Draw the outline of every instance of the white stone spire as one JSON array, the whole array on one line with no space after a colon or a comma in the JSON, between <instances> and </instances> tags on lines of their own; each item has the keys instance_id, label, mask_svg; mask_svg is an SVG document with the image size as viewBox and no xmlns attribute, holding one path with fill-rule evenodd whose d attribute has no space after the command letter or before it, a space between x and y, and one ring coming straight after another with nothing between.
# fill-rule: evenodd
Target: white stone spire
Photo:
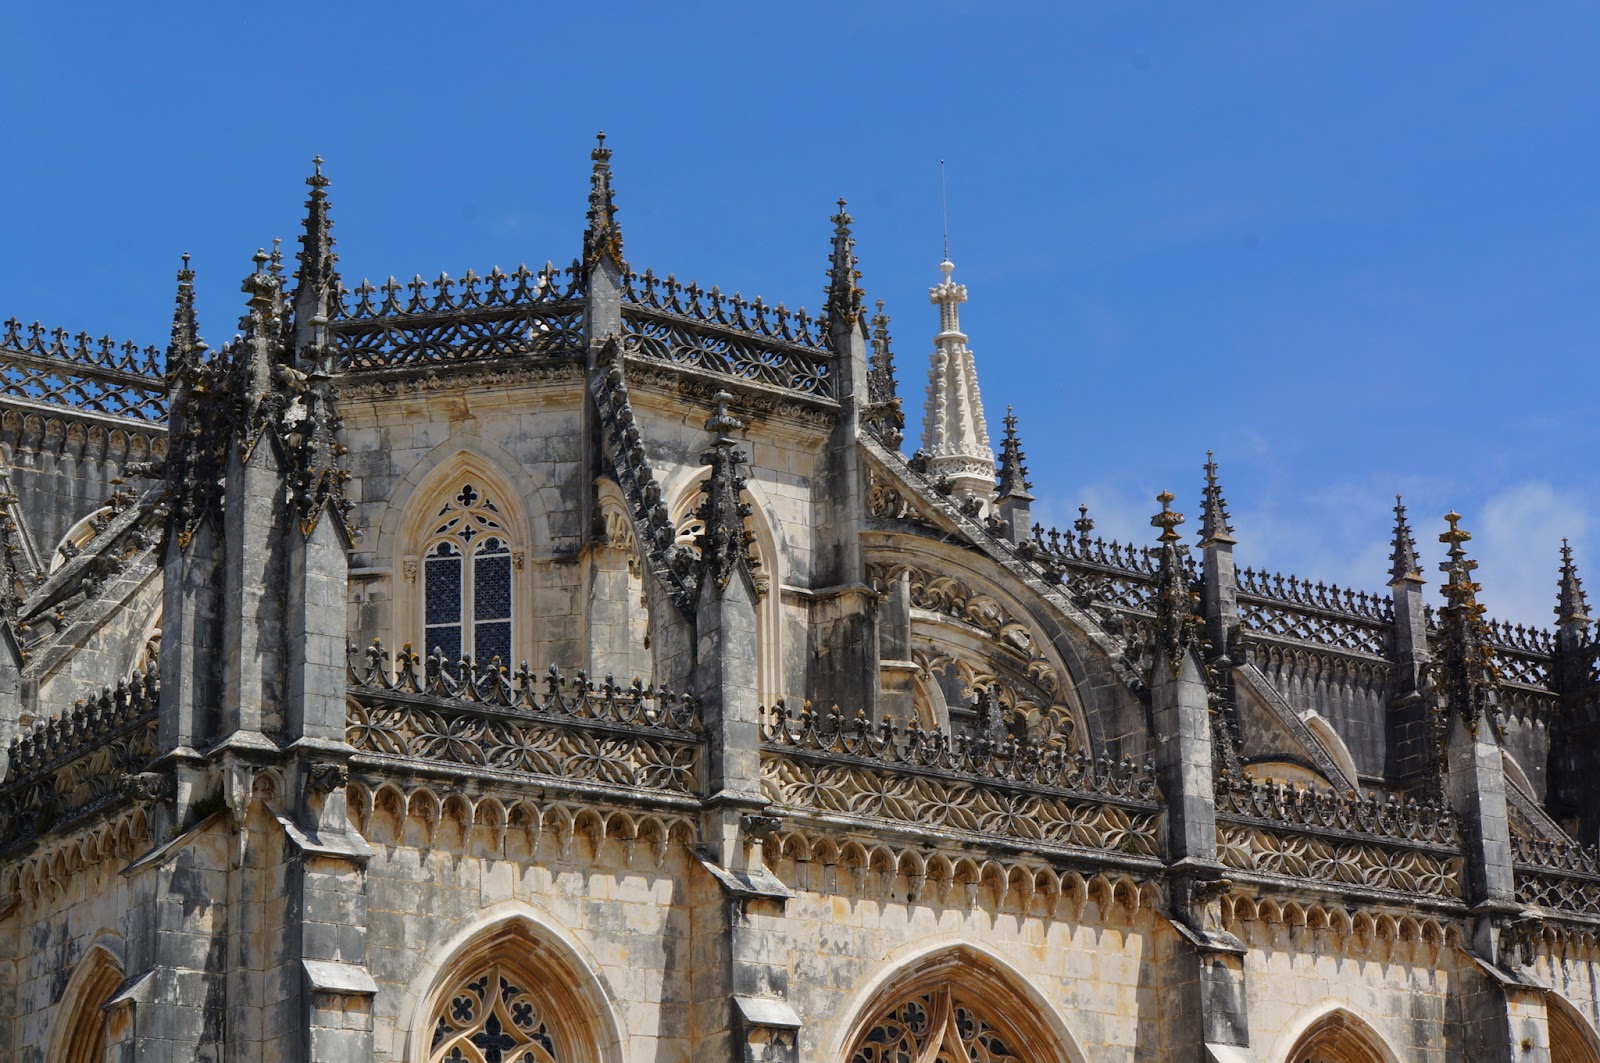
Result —
<instances>
[{"instance_id":1,"label":"white stone spire","mask_svg":"<svg viewBox=\"0 0 1600 1063\"><path fill-rule=\"evenodd\" d=\"M983 411L973 356L966 343L967 337L960 329L958 305L967 299L966 287L952 282L953 263L946 259L939 267L944 276L940 284L930 289L930 301L940 306L940 332L935 338L935 349L931 356L921 448L928 458L930 475L949 477L957 497L968 492L989 502L995 491L995 465Z\"/></svg>"}]
</instances>

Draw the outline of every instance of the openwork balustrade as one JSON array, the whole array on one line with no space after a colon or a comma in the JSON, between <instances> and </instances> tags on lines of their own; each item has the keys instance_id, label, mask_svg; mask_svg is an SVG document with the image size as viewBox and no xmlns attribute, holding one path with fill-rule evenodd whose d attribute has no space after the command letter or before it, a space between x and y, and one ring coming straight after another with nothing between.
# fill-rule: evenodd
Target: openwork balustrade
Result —
<instances>
[{"instance_id":1,"label":"openwork balustrade","mask_svg":"<svg viewBox=\"0 0 1600 1063\"><path fill-rule=\"evenodd\" d=\"M82 332L70 337L64 329L47 330L37 322L25 327L14 317L0 324L0 394L147 422L164 422L168 413L162 353L155 347L140 348L128 341L119 345L108 336L96 340Z\"/></svg>"},{"instance_id":2,"label":"openwork balustrade","mask_svg":"<svg viewBox=\"0 0 1600 1063\"><path fill-rule=\"evenodd\" d=\"M835 397L824 325L801 310L793 314L781 305L769 308L759 298L748 304L739 295L725 296L718 289L679 284L673 277L659 278L649 271L642 275L628 274L624 282L624 350L629 355L677 364L809 396L824 398Z\"/></svg>"},{"instance_id":3,"label":"openwork balustrade","mask_svg":"<svg viewBox=\"0 0 1600 1063\"><path fill-rule=\"evenodd\" d=\"M1462 897L1461 834L1452 812L1433 803L1401 802L1392 797L1312 791L1278 784L1236 779L1217 788L1219 859L1234 870L1305 881L1337 890L1372 890L1450 901Z\"/></svg>"},{"instance_id":4,"label":"openwork balustrade","mask_svg":"<svg viewBox=\"0 0 1600 1063\"><path fill-rule=\"evenodd\" d=\"M114 803L123 793L126 780L143 772L155 755L159 680L154 673L139 673L87 700L78 702L71 711L15 739L9 748L9 774L0 789L0 849L20 845L48 832L67 827Z\"/></svg>"},{"instance_id":5,"label":"openwork balustrade","mask_svg":"<svg viewBox=\"0 0 1600 1063\"><path fill-rule=\"evenodd\" d=\"M911 726L903 731L885 722L875 727L863 714L849 720L836 712L791 714L780 704L766 714L762 764L764 793L776 804L817 814L899 822L913 828L1112 853L1139 858L1157 858L1160 851L1161 804L1149 765L1110 761L1005 738L997 741Z\"/></svg>"},{"instance_id":6,"label":"openwork balustrade","mask_svg":"<svg viewBox=\"0 0 1600 1063\"><path fill-rule=\"evenodd\" d=\"M423 659L405 647L391 659L378 642L350 660L346 740L363 754L456 769L480 769L686 794L698 792L701 767L700 711L692 698L642 684L620 685L609 676L596 684L582 670L567 678L553 666L541 677L524 664L514 674L500 667L498 659L481 668L464 658L455 672L438 656Z\"/></svg>"},{"instance_id":7,"label":"openwork balustrade","mask_svg":"<svg viewBox=\"0 0 1600 1063\"><path fill-rule=\"evenodd\" d=\"M1600 850L1570 842L1512 834L1512 853L1517 899L1523 903L1556 910L1600 917Z\"/></svg>"},{"instance_id":8,"label":"openwork balustrade","mask_svg":"<svg viewBox=\"0 0 1600 1063\"><path fill-rule=\"evenodd\" d=\"M508 274L496 267L483 277L470 270L459 280L443 274L430 283L419 276L404 286L391 277L383 286L364 282L335 301L331 330L338 348L341 368L351 370L442 364L502 357L554 357L581 354L583 347L584 290L581 271L576 263L564 271L548 264L536 273L523 266Z\"/></svg>"}]
</instances>

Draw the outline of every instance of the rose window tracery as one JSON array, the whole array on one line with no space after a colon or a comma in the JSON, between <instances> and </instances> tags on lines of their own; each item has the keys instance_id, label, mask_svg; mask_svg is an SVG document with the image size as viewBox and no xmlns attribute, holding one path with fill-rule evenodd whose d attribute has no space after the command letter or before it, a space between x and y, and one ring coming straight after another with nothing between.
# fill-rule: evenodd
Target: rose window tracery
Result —
<instances>
[{"instance_id":1,"label":"rose window tracery","mask_svg":"<svg viewBox=\"0 0 1600 1063\"><path fill-rule=\"evenodd\" d=\"M548 1025L542 1002L531 991L534 987L523 978L498 964L464 978L446 999L434 1025L428 1063L567 1063L557 1054L556 1041Z\"/></svg>"},{"instance_id":2,"label":"rose window tracery","mask_svg":"<svg viewBox=\"0 0 1600 1063\"><path fill-rule=\"evenodd\" d=\"M1012 1043L971 1003L961 998L958 990L943 986L897 1003L861 1037L849 1058L850 1063L1027 1063Z\"/></svg>"}]
</instances>

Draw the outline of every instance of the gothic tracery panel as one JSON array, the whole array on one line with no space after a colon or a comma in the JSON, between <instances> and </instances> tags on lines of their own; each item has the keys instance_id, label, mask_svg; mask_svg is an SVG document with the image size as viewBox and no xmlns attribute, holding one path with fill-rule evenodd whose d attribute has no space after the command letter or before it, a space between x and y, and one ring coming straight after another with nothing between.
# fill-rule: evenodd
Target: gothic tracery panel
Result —
<instances>
[{"instance_id":1,"label":"gothic tracery panel","mask_svg":"<svg viewBox=\"0 0 1600 1063\"><path fill-rule=\"evenodd\" d=\"M440 1014L435 1017L428 1061L435 1063L569 1063L558 1053L545 1002L539 998L536 985L500 964L492 964L462 978L443 1003Z\"/></svg>"},{"instance_id":2,"label":"gothic tracery panel","mask_svg":"<svg viewBox=\"0 0 1600 1063\"><path fill-rule=\"evenodd\" d=\"M904 1000L892 1007L862 1035L849 1057L849 1063L1026 1063L1026 1058L977 1006L964 999L959 989L947 984Z\"/></svg>"}]
</instances>

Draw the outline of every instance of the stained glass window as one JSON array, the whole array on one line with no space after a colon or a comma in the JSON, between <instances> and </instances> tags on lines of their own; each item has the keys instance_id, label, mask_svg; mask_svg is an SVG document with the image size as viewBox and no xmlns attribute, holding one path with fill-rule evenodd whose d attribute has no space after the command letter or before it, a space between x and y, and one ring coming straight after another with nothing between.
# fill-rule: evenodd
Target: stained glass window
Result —
<instances>
[{"instance_id":1,"label":"stained glass window","mask_svg":"<svg viewBox=\"0 0 1600 1063\"><path fill-rule=\"evenodd\" d=\"M946 986L909 998L892 1007L861 1037L849 1058L851 1063L995 1063L1025 1063L1023 1058L974 1006L955 995L950 987Z\"/></svg>"},{"instance_id":2,"label":"stained glass window","mask_svg":"<svg viewBox=\"0 0 1600 1063\"><path fill-rule=\"evenodd\" d=\"M503 667L511 667L513 616L512 548L498 503L477 483L464 483L437 512L425 557L423 620L428 651L439 650L452 665L466 654L481 668L498 656Z\"/></svg>"}]
</instances>

